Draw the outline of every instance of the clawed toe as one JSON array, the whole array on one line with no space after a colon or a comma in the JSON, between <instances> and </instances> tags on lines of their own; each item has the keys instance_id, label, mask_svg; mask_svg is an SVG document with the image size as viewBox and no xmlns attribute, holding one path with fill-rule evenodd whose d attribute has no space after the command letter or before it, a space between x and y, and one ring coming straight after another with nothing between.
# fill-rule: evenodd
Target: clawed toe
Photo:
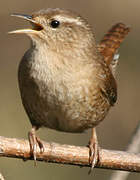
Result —
<instances>
[{"instance_id":1,"label":"clawed toe","mask_svg":"<svg viewBox=\"0 0 140 180\"><path fill-rule=\"evenodd\" d=\"M29 131L28 135L30 147L30 150L31 154L33 157L33 158L36 166L36 157L37 151L37 147L38 145L40 149L40 153L43 153L44 151L43 143L42 142L39 137L37 137L35 133L37 129L37 128L33 126L31 130L32 131Z\"/></svg>"},{"instance_id":2,"label":"clawed toe","mask_svg":"<svg viewBox=\"0 0 140 180\"><path fill-rule=\"evenodd\" d=\"M91 168L90 168L89 173L89 175L97 163L99 158L99 150L97 138L96 133L96 131L94 127L92 130L92 136L89 143L89 164L91 164Z\"/></svg>"},{"instance_id":3,"label":"clawed toe","mask_svg":"<svg viewBox=\"0 0 140 180\"><path fill-rule=\"evenodd\" d=\"M36 137L36 140L38 144L40 149L40 153L43 153L44 151L44 147L42 142L39 137Z\"/></svg>"},{"instance_id":4,"label":"clawed toe","mask_svg":"<svg viewBox=\"0 0 140 180\"><path fill-rule=\"evenodd\" d=\"M91 165L91 169L90 167L89 173L89 175L97 163L98 162L99 152L98 145L95 141L94 144L92 143L89 144L89 162Z\"/></svg>"}]
</instances>

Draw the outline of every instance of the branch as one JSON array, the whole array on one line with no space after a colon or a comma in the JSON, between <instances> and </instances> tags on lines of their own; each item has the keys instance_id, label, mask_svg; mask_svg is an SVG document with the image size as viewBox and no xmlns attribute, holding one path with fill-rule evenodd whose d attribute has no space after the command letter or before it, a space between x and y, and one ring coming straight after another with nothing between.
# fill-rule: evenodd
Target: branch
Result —
<instances>
[{"instance_id":1,"label":"branch","mask_svg":"<svg viewBox=\"0 0 140 180\"><path fill-rule=\"evenodd\" d=\"M126 151L128 152L139 153L140 151L140 121L139 121L137 126L134 132L135 133L133 133L127 148ZM129 174L129 172L115 171L112 175L110 179L111 180L116 180L120 179L118 180L123 180L127 179L127 178Z\"/></svg>"},{"instance_id":2,"label":"branch","mask_svg":"<svg viewBox=\"0 0 140 180\"><path fill-rule=\"evenodd\" d=\"M2 174L0 172L0 180L5 180Z\"/></svg>"},{"instance_id":3,"label":"branch","mask_svg":"<svg viewBox=\"0 0 140 180\"><path fill-rule=\"evenodd\" d=\"M39 152L39 148L37 148L37 160L41 161L45 161L49 162L67 164L83 166L90 166L89 163L89 150L87 147L83 147L67 145L62 145L54 143L49 143L43 142L44 146L44 152L42 153ZM101 168L121 170L137 172L140 172L140 154L137 154L120 151L116 151L110 150L100 149L99 152L99 162L98 162L96 167ZM23 140L1 137L0 135L0 156L7 157L18 158L26 160L30 159L31 160L33 159L31 155L30 154L30 150L29 143L27 140Z\"/></svg>"}]
</instances>

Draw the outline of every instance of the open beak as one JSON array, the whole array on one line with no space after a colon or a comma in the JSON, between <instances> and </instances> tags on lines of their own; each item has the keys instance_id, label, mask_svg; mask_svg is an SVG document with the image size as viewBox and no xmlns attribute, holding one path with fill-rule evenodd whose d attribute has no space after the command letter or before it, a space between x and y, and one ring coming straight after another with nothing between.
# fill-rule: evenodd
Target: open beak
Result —
<instances>
[{"instance_id":1,"label":"open beak","mask_svg":"<svg viewBox=\"0 0 140 180\"><path fill-rule=\"evenodd\" d=\"M42 25L38 23L34 20L33 20L32 16L28 15L20 14L13 13L15 14L10 15L13 16L18 17L24 19L28 21L32 24L32 28L26 29L21 29L8 32L11 34L18 33L26 33L28 34L35 33L33 34L37 33L37 32L42 30L43 29Z\"/></svg>"}]
</instances>

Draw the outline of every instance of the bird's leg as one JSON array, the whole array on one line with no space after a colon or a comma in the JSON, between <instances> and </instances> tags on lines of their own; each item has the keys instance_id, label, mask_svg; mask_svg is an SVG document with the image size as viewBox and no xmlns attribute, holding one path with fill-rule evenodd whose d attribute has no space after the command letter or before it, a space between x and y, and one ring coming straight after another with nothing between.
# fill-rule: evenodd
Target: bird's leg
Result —
<instances>
[{"instance_id":1,"label":"bird's leg","mask_svg":"<svg viewBox=\"0 0 140 180\"><path fill-rule=\"evenodd\" d=\"M91 172L97 163L99 156L99 150L97 137L96 133L96 129L94 128L92 128L92 133L89 143L89 163L91 164L91 168L89 172L90 174Z\"/></svg>"},{"instance_id":2,"label":"bird's leg","mask_svg":"<svg viewBox=\"0 0 140 180\"><path fill-rule=\"evenodd\" d=\"M35 126L32 126L32 129L29 131L28 136L30 147L31 152L33 156L34 162L35 160L35 166L36 164L36 160L37 148L37 144L39 146L41 154L42 152L43 154L44 149L43 144L40 139L40 137L39 139L36 135L36 130L39 129Z\"/></svg>"}]
</instances>

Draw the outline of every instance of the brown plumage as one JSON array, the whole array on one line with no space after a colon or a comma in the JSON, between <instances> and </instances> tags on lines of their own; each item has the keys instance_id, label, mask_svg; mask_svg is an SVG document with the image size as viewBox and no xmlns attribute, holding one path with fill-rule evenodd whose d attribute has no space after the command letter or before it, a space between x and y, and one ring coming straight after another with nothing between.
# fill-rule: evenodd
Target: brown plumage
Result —
<instances>
[{"instance_id":1,"label":"brown plumage","mask_svg":"<svg viewBox=\"0 0 140 180\"><path fill-rule=\"evenodd\" d=\"M34 28L13 31L12 33L26 33L31 38L32 42L30 49L26 52L21 61L19 67L18 76L22 102L32 124L32 129L29 133L29 139L34 159L36 159L36 146L39 145L41 150L43 151L43 146L39 138L35 136L35 131L42 126L60 131L75 133L83 132L85 130L89 128L93 128L92 135L90 142L90 163L92 163L92 169L95 165L98 158L98 148L97 139L94 127L104 119L111 106L113 106L117 99L117 91L116 82L109 66L105 61L103 57L105 53L100 54L96 45L94 35L90 26L83 18L76 13L67 10L57 9L49 9L47 10L42 10L32 14L32 16L13 14L16 16L26 19L31 22Z\"/></svg>"},{"instance_id":2,"label":"brown plumage","mask_svg":"<svg viewBox=\"0 0 140 180\"><path fill-rule=\"evenodd\" d=\"M105 62L109 65L110 65L114 56L116 52L120 46L121 43L129 32L130 32L130 27L128 27L124 24L122 23L118 23L114 25L113 25L111 29L107 32L99 44L98 47L99 52L101 53L104 58Z\"/></svg>"}]
</instances>

